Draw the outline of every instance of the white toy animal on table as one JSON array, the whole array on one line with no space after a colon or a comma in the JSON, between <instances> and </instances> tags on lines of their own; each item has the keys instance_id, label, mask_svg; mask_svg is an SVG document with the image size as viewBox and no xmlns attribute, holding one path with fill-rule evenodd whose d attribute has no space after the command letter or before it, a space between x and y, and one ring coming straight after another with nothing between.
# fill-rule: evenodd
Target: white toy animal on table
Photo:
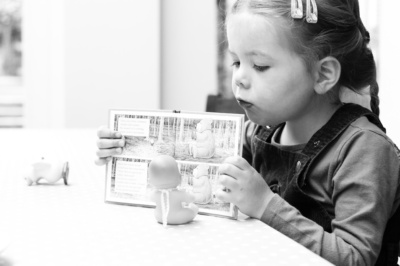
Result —
<instances>
[{"instance_id":1,"label":"white toy animal on table","mask_svg":"<svg viewBox=\"0 0 400 266\"><path fill-rule=\"evenodd\" d=\"M42 157L41 159L33 163L32 164L29 170L24 177L26 181L28 186L33 184L37 184L42 179L46 180L49 183L56 183L58 180L63 179L65 185L68 185L69 166L68 162L50 161Z\"/></svg>"},{"instance_id":2,"label":"white toy animal on table","mask_svg":"<svg viewBox=\"0 0 400 266\"><path fill-rule=\"evenodd\" d=\"M188 223L194 219L198 212L198 208L194 203L194 197L191 193L178 189L178 187L181 183L181 175L177 163L173 157L166 155L159 155L153 159L149 165L149 183L154 189L150 196L152 201L156 203L155 215L156 220L166 226L167 224L176 225Z\"/></svg>"}]
</instances>

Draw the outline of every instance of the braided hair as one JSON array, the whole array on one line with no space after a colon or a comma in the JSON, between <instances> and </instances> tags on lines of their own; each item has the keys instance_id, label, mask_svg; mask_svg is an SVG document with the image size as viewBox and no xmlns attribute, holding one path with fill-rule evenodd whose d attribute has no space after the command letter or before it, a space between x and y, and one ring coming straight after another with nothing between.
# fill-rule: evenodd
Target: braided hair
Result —
<instances>
[{"instance_id":1,"label":"braided hair","mask_svg":"<svg viewBox=\"0 0 400 266\"><path fill-rule=\"evenodd\" d=\"M362 44L362 54L360 57L361 62L366 64L364 68L360 67L362 71L363 69L366 75L370 75L362 78L368 82L369 87L370 85L371 105L371 110L378 116L380 112L379 109L379 95L378 97L379 90L379 86L376 79L376 67L374 58L371 49L367 46L370 42L370 35L368 31L365 27L361 19L360 15L360 11L359 4L358 0L347 0L348 4L354 15L357 21L357 27L360 33L360 37Z\"/></svg>"}]
</instances>

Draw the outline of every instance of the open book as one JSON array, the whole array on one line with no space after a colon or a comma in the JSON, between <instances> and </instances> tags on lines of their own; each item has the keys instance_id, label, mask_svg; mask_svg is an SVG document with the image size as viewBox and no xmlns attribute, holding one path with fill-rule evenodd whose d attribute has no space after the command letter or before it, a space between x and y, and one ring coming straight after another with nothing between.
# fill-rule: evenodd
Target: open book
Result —
<instances>
[{"instance_id":1,"label":"open book","mask_svg":"<svg viewBox=\"0 0 400 266\"><path fill-rule=\"evenodd\" d=\"M189 191L195 195L195 203L199 208L199 213L226 217L237 218L237 208L230 203L222 202L213 195L218 188L218 167L227 157L242 154L244 114L201 113L170 111L109 110L109 128L119 132L125 137L125 146L121 155L116 156L107 164L105 202L150 207L156 206L148 197L152 188L148 183L148 166L152 159L159 155L170 155L177 161L182 180L179 189Z\"/></svg>"}]
</instances>

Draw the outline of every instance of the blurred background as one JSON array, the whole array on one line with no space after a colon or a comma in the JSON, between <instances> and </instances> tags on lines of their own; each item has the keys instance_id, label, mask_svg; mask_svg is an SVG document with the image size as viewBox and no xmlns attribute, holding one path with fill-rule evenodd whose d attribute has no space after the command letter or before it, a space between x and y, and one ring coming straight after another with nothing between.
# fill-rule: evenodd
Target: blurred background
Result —
<instances>
[{"instance_id":1,"label":"blurred background","mask_svg":"<svg viewBox=\"0 0 400 266\"><path fill-rule=\"evenodd\" d=\"M225 45L222 26L225 9L233 0L149 0L143 1L121 0L0 0L0 127L45 128L96 128L107 123L108 109L112 108L185 110L190 111L206 111L208 95L219 95L224 98L231 98L229 75L226 71ZM394 142L400 143L400 126L396 115L400 112L398 66L400 60L397 36L400 23L397 13L400 8L400 0L360 0L361 13L364 23L371 33L371 46L377 60L381 102L381 118Z\"/></svg>"}]
</instances>

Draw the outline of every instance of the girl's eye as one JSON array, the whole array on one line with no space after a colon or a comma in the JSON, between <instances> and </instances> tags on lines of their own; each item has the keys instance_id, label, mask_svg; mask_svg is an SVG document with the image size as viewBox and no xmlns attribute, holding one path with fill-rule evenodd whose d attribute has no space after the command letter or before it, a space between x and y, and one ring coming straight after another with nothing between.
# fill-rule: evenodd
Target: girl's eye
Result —
<instances>
[{"instance_id":1,"label":"girl's eye","mask_svg":"<svg viewBox=\"0 0 400 266\"><path fill-rule=\"evenodd\" d=\"M238 61L234 61L236 62L233 62L231 66L235 67L239 67L240 66L240 62Z\"/></svg>"},{"instance_id":2,"label":"girl's eye","mask_svg":"<svg viewBox=\"0 0 400 266\"><path fill-rule=\"evenodd\" d=\"M262 72L270 68L268 67L270 66L262 66L254 65L254 69L256 69L258 71Z\"/></svg>"}]
</instances>

